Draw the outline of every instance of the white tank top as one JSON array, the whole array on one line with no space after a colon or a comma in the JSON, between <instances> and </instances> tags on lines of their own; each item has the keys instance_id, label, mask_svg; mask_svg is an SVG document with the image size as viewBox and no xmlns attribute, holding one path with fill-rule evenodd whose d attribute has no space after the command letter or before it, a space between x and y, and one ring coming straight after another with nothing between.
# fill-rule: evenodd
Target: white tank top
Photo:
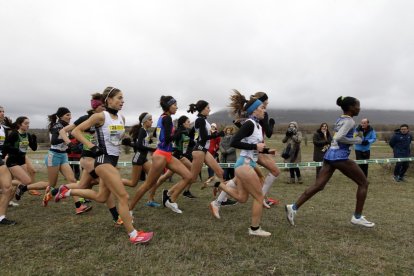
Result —
<instances>
[{"instance_id":1,"label":"white tank top","mask_svg":"<svg viewBox=\"0 0 414 276\"><path fill-rule=\"evenodd\" d=\"M247 119L249 120L255 125L254 130L252 134L248 137L243 138L241 141L242 142L250 144L255 144L262 143L263 141L263 135L262 128L259 123L257 123L253 120L251 119ZM244 149L240 151L240 156L247 157L251 159L256 162L258 158L258 151L256 150L244 150Z\"/></svg>"},{"instance_id":2,"label":"white tank top","mask_svg":"<svg viewBox=\"0 0 414 276\"><path fill-rule=\"evenodd\" d=\"M0 154L1 156L3 146L5 141L5 130L3 126L1 124L0 126Z\"/></svg>"},{"instance_id":3,"label":"white tank top","mask_svg":"<svg viewBox=\"0 0 414 276\"><path fill-rule=\"evenodd\" d=\"M109 112L103 111L105 118L104 124L100 127L96 127L96 133L99 147L102 148L107 155L118 156L120 155L120 150L121 140L125 131L124 121L119 113L117 119L112 119Z\"/></svg>"}]
</instances>

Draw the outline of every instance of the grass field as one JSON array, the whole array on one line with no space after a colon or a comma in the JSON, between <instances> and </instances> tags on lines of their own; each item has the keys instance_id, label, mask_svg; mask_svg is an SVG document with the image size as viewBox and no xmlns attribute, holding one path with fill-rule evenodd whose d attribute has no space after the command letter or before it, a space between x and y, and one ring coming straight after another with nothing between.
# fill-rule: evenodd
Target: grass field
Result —
<instances>
[{"instance_id":1,"label":"grass field","mask_svg":"<svg viewBox=\"0 0 414 276\"><path fill-rule=\"evenodd\" d=\"M328 274L343 275L414 275L414 213L413 209L414 187L413 172L409 172L408 182L398 184L391 181L391 166L370 165L370 186L364 212L368 219L376 223L376 228L365 229L351 225L350 220L354 208L356 185L337 172L324 191L305 204L298 213L295 228L286 222L283 205L294 201L299 195L314 179L314 169L302 169L305 184L286 184L287 172L283 172L271 190L271 195L281 200L282 205L264 211L262 227L273 233L270 238L249 237L247 231L250 221L251 202L221 209L222 220L213 219L207 205L213 198L210 190L199 190L200 184L194 184L192 191L199 197L192 200L182 197L177 201L184 214L179 215L165 208L154 209L143 206L144 200L135 209L135 224L137 228L154 231L156 236L148 246L131 245L123 228L114 228L105 205L94 203L92 212L79 216L74 215L73 201L67 199L58 204L52 203L47 208L41 207L41 198L25 194L20 203L20 207L9 208L9 217L18 221L19 225L0 228L1 245L0 250L0 275L46 275L55 274L122 275L144 274L149 275L296 275ZM390 149L379 141L372 151L373 158L391 157ZM310 144L303 148L303 161L310 161L313 148ZM39 166L38 179L46 179L44 167ZM279 142L269 142L281 151L282 147ZM124 176L128 176L129 168L121 169ZM31 154L31 158L38 159L43 154ZM123 156L122 160L129 160L132 156ZM134 190L127 188L131 195Z\"/></svg>"}]
</instances>

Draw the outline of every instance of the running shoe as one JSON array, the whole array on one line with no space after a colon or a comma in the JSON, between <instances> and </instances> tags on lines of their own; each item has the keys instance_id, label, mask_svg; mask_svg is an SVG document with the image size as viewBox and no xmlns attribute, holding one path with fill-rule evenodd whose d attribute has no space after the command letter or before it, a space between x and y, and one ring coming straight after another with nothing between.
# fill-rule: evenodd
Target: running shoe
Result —
<instances>
[{"instance_id":1,"label":"running shoe","mask_svg":"<svg viewBox=\"0 0 414 276\"><path fill-rule=\"evenodd\" d=\"M42 204L43 207L47 207L48 203L52 198L53 197L51 193L50 194L51 187L49 186L47 186L45 190L45 193L43 197Z\"/></svg>"},{"instance_id":2,"label":"running shoe","mask_svg":"<svg viewBox=\"0 0 414 276\"><path fill-rule=\"evenodd\" d=\"M6 218L4 218L4 219L0 221L0 225L8 226L9 225L13 225L18 224L14 221L10 220Z\"/></svg>"},{"instance_id":3,"label":"running shoe","mask_svg":"<svg viewBox=\"0 0 414 276\"><path fill-rule=\"evenodd\" d=\"M265 237L267 237L271 236L271 233L266 231L262 230L260 226L259 229L255 230L253 230L249 227L248 231L249 235Z\"/></svg>"},{"instance_id":4,"label":"running shoe","mask_svg":"<svg viewBox=\"0 0 414 276\"><path fill-rule=\"evenodd\" d=\"M30 190L28 191L30 195L36 196L40 196L42 194L36 190Z\"/></svg>"},{"instance_id":5,"label":"running shoe","mask_svg":"<svg viewBox=\"0 0 414 276\"><path fill-rule=\"evenodd\" d=\"M193 199L197 197L195 196L188 190L183 192L183 196L187 197L188 198Z\"/></svg>"},{"instance_id":6,"label":"running shoe","mask_svg":"<svg viewBox=\"0 0 414 276\"><path fill-rule=\"evenodd\" d=\"M221 218L220 215L219 210L220 206L218 205L216 201L212 201L211 203L210 201L209 207L212 214L215 218L219 219Z\"/></svg>"},{"instance_id":7,"label":"running shoe","mask_svg":"<svg viewBox=\"0 0 414 276\"><path fill-rule=\"evenodd\" d=\"M11 207L18 207L19 205L19 204L13 201L9 201L9 202L8 206Z\"/></svg>"},{"instance_id":8,"label":"running shoe","mask_svg":"<svg viewBox=\"0 0 414 276\"><path fill-rule=\"evenodd\" d=\"M153 237L154 233L152 232L150 232L138 231L138 234L134 237L130 238L130 242L133 244L144 244L150 241Z\"/></svg>"},{"instance_id":9,"label":"running shoe","mask_svg":"<svg viewBox=\"0 0 414 276\"><path fill-rule=\"evenodd\" d=\"M227 199L226 201L222 202L221 201L221 206L229 206L236 205L238 202L235 200Z\"/></svg>"},{"instance_id":10,"label":"running shoe","mask_svg":"<svg viewBox=\"0 0 414 276\"><path fill-rule=\"evenodd\" d=\"M371 222L367 220L366 220L364 216L362 216L358 219L353 215L351 219L351 223L355 225L358 225L370 228L375 226L375 223Z\"/></svg>"},{"instance_id":11,"label":"running shoe","mask_svg":"<svg viewBox=\"0 0 414 276\"><path fill-rule=\"evenodd\" d=\"M174 212L179 213L177 214L181 214L183 212L178 208L178 204L174 202L174 203L169 200L169 199L165 202L165 206L170 209Z\"/></svg>"},{"instance_id":12,"label":"running shoe","mask_svg":"<svg viewBox=\"0 0 414 276\"><path fill-rule=\"evenodd\" d=\"M114 227L119 227L123 226L123 221L119 215L117 220L114 220Z\"/></svg>"},{"instance_id":13,"label":"running shoe","mask_svg":"<svg viewBox=\"0 0 414 276\"><path fill-rule=\"evenodd\" d=\"M63 185L59 187L58 192L55 196L55 202L59 202L62 199L66 198L66 194L69 190L69 188L65 185Z\"/></svg>"},{"instance_id":14,"label":"running shoe","mask_svg":"<svg viewBox=\"0 0 414 276\"><path fill-rule=\"evenodd\" d=\"M25 185L21 184L19 184L16 189L15 194L16 201L17 199L18 201L22 198L21 197L24 193L23 189Z\"/></svg>"},{"instance_id":15,"label":"running shoe","mask_svg":"<svg viewBox=\"0 0 414 276\"><path fill-rule=\"evenodd\" d=\"M90 211L92 208L92 206L87 206L89 205L82 204L80 207L76 208L76 214L79 215L86 212Z\"/></svg>"},{"instance_id":16,"label":"running shoe","mask_svg":"<svg viewBox=\"0 0 414 276\"><path fill-rule=\"evenodd\" d=\"M154 201L149 201L145 203L145 206L152 207L159 207L162 205Z\"/></svg>"},{"instance_id":17,"label":"running shoe","mask_svg":"<svg viewBox=\"0 0 414 276\"><path fill-rule=\"evenodd\" d=\"M285 207L286 215L287 219L292 226L294 226L295 225L294 220L296 214L296 210L293 210L293 204L289 205L286 205Z\"/></svg>"},{"instance_id":18,"label":"running shoe","mask_svg":"<svg viewBox=\"0 0 414 276\"><path fill-rule=\"evenodd\" d=\"M279 205L280 203L280 201L279 200L268 197L266 203L270 206L275 205Z\"/></svg>"}]
</instances>

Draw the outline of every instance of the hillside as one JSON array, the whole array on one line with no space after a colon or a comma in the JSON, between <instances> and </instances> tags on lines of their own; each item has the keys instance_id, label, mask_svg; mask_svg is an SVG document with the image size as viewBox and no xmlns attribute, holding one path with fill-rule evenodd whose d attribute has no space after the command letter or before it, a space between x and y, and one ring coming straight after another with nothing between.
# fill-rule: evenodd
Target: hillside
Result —
<instances>
[{"instance_id":1,"label":"hillside","mask_svg":"<svg viewBox=\"0 0 414 276\"><path fill-rule=\"evenodd\" d=\"M327 122L329 124L333 124L337 117L341 114L341 110L326 110L308 109L310 110L302 109L268 109L267 111L271 117L275 119L277 125L282 125L287 124L291 121L297 121L301 125L318 125L323 122ZM410 125L414 125L414 117L412 111L386 110L363 110L358 117L355 117L355 121L359 122L361 118L367 117L370 121L372 125L387 125L398 126L403 123L406 123ZM229 124L233 121L229 114L228 110L222 110L209 115L209 122L219 122L223 124Z\"/></svg>"}]
</instances>

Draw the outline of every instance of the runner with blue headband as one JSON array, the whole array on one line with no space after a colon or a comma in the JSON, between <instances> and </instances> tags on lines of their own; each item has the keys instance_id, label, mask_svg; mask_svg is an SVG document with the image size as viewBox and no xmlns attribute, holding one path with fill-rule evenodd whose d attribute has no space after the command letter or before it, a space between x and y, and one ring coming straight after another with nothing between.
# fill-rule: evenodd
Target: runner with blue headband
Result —
<instances>
[{"instance_id":1,"label":"runner with blue headband","mask_svg":"<svg viewBox=\"0 0 414 276\"><path fill-rule=\"evenodd\" d=\"M262 214L264 196L262 192L262 183L255 169L257 165L258 157L259 153L272 153L276 151L267 148L263 140L263 132L259 121L264 118L265 107L261 101L252 97L247 101L245 97L235 89L230 97L231 101L230 106L235 116L239 117L247 113L248 119L244 122L239 130L232 139L231 146L241 150L235 165L235 177L233 185L225 185L221 183L217 186L241 203L246 203L250 194L253 198L251 225L248 230L249 235L267 237L272 234L261 229L260 225ZM210 209L214 217L220 219L219 208L216 201L210 202Z\"/></svg>"}]
</instances>

